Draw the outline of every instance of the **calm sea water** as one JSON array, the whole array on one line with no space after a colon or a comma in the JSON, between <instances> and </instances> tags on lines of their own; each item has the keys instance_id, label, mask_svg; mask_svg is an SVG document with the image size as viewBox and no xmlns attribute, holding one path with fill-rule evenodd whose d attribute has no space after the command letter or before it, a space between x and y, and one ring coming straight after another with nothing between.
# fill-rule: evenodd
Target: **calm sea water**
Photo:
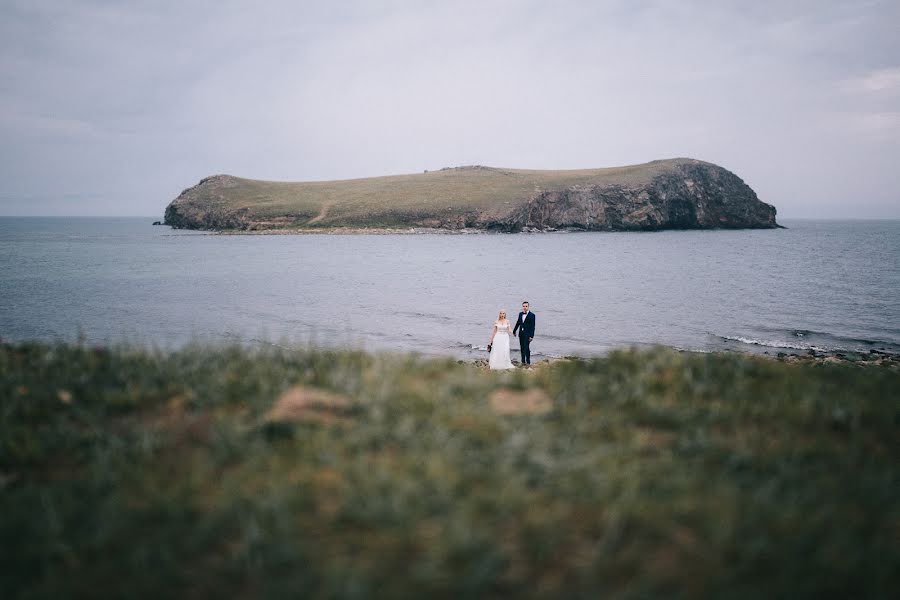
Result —
<instances>
[{"instance_id":1,"label":"calm sea water","mask_svg":"<svg viewBox=\"0 0 900 600\"><path fill-rule=\"evenodd\" d=\"M224 236L152 227L149 219L96 219L0 218L0 336L7 340L74 340L81 334L91 343L135 342L173 348L192 341L334 345L468 357L481 356L499 308L506 308L514 319L522 300L528 298L537 317L535 356L591 355L621 346L661 344L696 350L799 351L808 349L900 352L900 221L785 221L785 230L464 235Z\"/></svg>"}]
</instances>

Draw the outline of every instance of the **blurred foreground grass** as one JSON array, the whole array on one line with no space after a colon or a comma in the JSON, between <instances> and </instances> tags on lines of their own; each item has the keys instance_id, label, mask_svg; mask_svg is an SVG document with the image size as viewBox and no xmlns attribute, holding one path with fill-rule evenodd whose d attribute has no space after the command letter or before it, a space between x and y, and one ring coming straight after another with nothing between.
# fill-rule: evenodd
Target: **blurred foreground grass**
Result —
<instances>
[{"instance_id":1,"label":"blurred foreground grass","mask_svg":"<svg viewBox=\"0 0 900 600\"><path fill-rule=\"evenodd\" d=\"M845 364L793 365L740 355L696 355L665 350L620 352L592 361L566 361L526 372L492 373L450 361L344 352L194 347L175 352L26 344L0 346L0 597L458 597L462 596L569 597L879 598L900 590L899 372L894 368Z\"/></svg>"}]
</instances>

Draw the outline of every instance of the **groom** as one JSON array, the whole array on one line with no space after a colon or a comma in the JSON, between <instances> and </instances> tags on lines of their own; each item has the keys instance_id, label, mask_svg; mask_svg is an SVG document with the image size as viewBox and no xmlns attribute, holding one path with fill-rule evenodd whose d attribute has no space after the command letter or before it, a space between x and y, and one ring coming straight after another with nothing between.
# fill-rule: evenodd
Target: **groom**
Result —
<instances>
[{"instance_id":1,"label":"groom","mask_svg":"<svg viewBox=\"0 0 900 600\"><path fill-rule=\"evenodd\" d=\"M531 365L530 345L535 333L535 315L529 311L529 302L525 300L522 304L522 310L519 314L517 322L513 330L514 336L518 329L522 362L523 365Z\"/></svg>"}]
</instances>

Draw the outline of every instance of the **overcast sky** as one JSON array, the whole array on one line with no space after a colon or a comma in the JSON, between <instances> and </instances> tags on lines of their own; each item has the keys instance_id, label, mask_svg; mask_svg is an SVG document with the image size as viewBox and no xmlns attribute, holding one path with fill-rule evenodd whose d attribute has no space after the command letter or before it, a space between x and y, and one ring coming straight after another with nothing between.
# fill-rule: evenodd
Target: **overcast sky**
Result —
<instances>
[{"instance_id":1,"label":"overcast sky","mask_svg":"<svg viewBox=\"0 0 900 600\"><path fill-rule=\"evenodd\" d=\"M271 180L320 180L415 172L463 164L555 169L614 166L684 155L714 162L736 172L784 217L900 217L900 1L880 1L502 1L269 2L209 1L0 0L0 215L161 215L168 202L206 175L221 173Z\"/></svg>"}]
</instances>

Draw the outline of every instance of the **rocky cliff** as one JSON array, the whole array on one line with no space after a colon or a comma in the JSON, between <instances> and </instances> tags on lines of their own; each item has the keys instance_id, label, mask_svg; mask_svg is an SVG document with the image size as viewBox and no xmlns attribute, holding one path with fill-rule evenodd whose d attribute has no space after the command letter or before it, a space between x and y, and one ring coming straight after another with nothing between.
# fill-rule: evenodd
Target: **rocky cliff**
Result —
<instances>
[{"instance_id":1,"label":"rocky cliff","mask_svg":"<svg viewBox=\"0 0 900 600\"><path fill-rule=\"evenodd\" d=\"M777 227L775 207L759 200L755 192L735 174L714 164L692 159L673 159L619 168L569 171L537 171L463 167L421 174L328 182L285 183L250 180L223 175L206 178L177 197L166 209L165 223L177 228L221 230L419 227L447 229L480 229L508 232L562 230L595 231Z\"/></svg>"}]
</instances>

